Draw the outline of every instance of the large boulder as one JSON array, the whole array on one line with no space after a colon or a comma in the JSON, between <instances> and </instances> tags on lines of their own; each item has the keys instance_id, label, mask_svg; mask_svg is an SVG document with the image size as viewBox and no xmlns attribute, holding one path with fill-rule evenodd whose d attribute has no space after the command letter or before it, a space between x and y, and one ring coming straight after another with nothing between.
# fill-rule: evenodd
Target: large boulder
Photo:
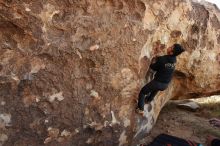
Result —
<instances>
[{"instance_id":1,"label":"large boulder","mask_svg":"<svg viewBox=\"0 0 220 146\"><path fill-rule=\"evenodd\" d=\"M201 4L188 0L64 0L25 0L21 1L9 0L0 0L0 7L0 126L0 143L9 146L13 145L20 146L28 145L35 146L46 145L50 146L95 145L136 145L149 132L155 123L160 111L167 101L173 98L192 98L220 93L220 11L216 6L208 3ZM176 42L180 43L188 50L179 57L174 78L167 90L158 94L153 102L145 106L144 118L134 113L135 103L133 102L141 88L146 82L145 76L152 58L156 56L165 54L166 48Z\"/></svg>"}]
</instances>

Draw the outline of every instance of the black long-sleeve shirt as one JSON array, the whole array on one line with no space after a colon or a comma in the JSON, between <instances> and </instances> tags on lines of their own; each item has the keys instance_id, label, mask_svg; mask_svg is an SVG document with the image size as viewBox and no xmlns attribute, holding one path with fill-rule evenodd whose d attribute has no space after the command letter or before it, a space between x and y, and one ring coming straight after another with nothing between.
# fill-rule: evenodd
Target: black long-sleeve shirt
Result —
<instances>
[{"instance_id":1,"label":"black long-sleeve shirt","mask_svg":"<svg viewBox=\"0 0 220 146\"><path fill-rule=\"evenodd\" d=\"M174 70L175 70L176 56L169 55L165 55L163 56L157 57L157 58L156 62L150 65L150 68L154 70L155 72L156 70L156 73L154 79L154 80L164 83L169 83L171 81Z\"/></svg>"}]
</instances>

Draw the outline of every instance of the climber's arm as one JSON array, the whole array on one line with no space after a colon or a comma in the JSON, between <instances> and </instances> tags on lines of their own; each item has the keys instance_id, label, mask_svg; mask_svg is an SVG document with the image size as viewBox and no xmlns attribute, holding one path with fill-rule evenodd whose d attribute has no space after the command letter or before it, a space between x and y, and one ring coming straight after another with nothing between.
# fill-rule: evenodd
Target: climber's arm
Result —
<instances>
[{"instance_id":1,"label":"climber's arm","mask_svg":"<svg viewBox=\"0 0 220 146\"><path fill-rule=\"evenodd\" d=\"M151 62L150 68L154 70L154 71L158 71L159 70L160 60L157 56L156 58L153 58L152 60L152 64Z\"/></svg>"}]
</instances>

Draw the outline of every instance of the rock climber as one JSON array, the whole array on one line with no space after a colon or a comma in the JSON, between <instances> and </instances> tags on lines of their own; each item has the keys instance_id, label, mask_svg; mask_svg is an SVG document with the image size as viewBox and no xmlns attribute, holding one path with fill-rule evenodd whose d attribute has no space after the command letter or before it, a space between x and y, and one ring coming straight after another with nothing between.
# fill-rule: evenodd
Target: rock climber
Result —
<instances>
[{"instance_id":1,"label":"rock climber","mask_svg":"<svg viewBox=\"0 0 220 146\"><path fill-rule=\"evenodd\" d=\"M176 57L186 50L179 44L175 44L170 47L167 48L167 55L161 56L155 58L156 61L151 63L150 68L156 72L154 76L154 79L144 86L141 90L139 94L138 101L138 105L136 108L136 112L143 115L144 113L144 108L145 102L147 103L151 102L154 98L158 91L162 91L166 89L172 78L173 73L175 69Z\"/></svg>"}]
</instances>

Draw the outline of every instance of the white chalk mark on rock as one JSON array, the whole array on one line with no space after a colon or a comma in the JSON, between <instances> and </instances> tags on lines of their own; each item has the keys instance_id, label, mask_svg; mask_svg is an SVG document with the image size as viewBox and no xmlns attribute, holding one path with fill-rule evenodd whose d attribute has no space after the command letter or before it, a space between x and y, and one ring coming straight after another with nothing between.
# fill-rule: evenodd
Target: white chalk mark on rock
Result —
<instances>
[{"instance_id":1,"label":"white chalk mark on rock","mask_svg":"<svg viewBox=\"0 0 220 146\"><path fill-rule=\"evenodd\" d=\"M4 114L0 114L0 123L1 123L6 126L10 126L11 118L11 114L2 113Z\"/></svg>"},{"instance_id":2,"label":"white chalk mark on rock","mask_svg":"<svg viewBox=\"0 0 220 146\"><path fill-rule=\"evenodd\" d=\"M76 53L80 58L81 60L82 58L82 57L81 53L77 50L76 49Z\"/></svg>"},{"instance_id":3,"label":"white chalk mark on rock","mask_svg":"<svg viewBox=\"0 0 220 146\"><path fill-rule=\"evenodd\" d=\"M124 127L126 127L130 126L130 120L126 118L125 117L124 123Z\"/></svg>"},{"instance_id":4,"label":"white chalk mark on rock","mask_svg":"<svg viewBox=\"0 0 220 146\"><path fill-rule=\"evenodd\" d=\"M112 118L112 122L111 125L118 124L120 124L119 120L118 122L115 116L113 111L111 111Z\"/></svg>"},{"instance_id":5,"label":"white chalk mark on rock","mask_svg":"<svg viewBox=\"0 0 220 146\"><path fill-rule=\"evenodd\" d=\"M96 90L91 90L90 96L93 97L98 100L100 99L100 97L98 93L99 92L94 91Z\"/></svg>"},{"instance_id":6,"label":"white chalk mark on rock","mask_svg":"<svg viewBox=\"0 0 220 146\"><path fill-rule=\"evenodd\" d=\"M70 137L71 136L71 132L67 131L65 128L61 133L61 136L66 137Z\"/></svg>"},{"instance_id":7,"label":"white chalk mark on rock","mask_svg":"<svg viewBox=\"0 0 220 146\"><path fill-rule=\"evenodd\" d=\"M64 92L61 92L54 94L50 96L49 97L49 101L52 102L56 99L59 101L60 101L64 100L63 93Z\"/></svg>"},{"instance_id":8,"label":"white chalk mark on rock","mask_svg":"<svg viewBox=\"0 0 220 146\"><path fill-rule=\"evenodd\" d=\"M127 143L128 142L127 139L127 135L126 137L125 132L124 130L120 136L119 141L119 146L121 146Z\"/></svg>"},{"instance_id":9,"label":"white chalk mark on rock","mask_svg":"<svg viewBox=\"0 0 220 146\"><path fill-rule=\"evenodd\" d=\"M5 101L1 101L1 105L3 106L7 103Z\"/></svg>"},{"instance_id":10,"label":"white chalk mark on rock","mask_svg":"<svg viewBox=\"0 0 220 146\"><path fill-rule=\"evenodd\" d=\"M98 49L99 49L99 45L95 44L97 45L94 45L90 47L90 51L94 51Z\"/></svg>"}]
</instances>

